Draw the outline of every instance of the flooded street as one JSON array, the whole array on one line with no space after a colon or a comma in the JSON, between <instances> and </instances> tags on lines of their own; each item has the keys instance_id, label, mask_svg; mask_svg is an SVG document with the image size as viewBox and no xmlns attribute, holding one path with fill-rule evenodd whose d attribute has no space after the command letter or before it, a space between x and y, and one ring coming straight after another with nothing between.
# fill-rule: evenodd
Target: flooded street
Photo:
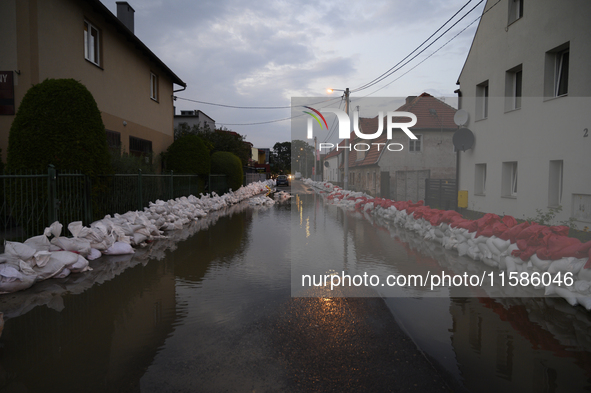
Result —
<instances>
[{"instance_id":1,"label":"flooded street","mask_svg":"<svg viewBox=\"0 0 591 393\"><path fill-rule=\"evenodd\" d=\"M5 320L0 339L0 392L144 392L383 391L568 392L591 390L591 315L581 307L573 308L562 299L544 298L489 297L483 293L464 298L462 291L442 290L435 296L402 288L376 290L344 289L331 293L325 288L301 288L301 274L337 272L404 272L409 263L433 271L461 261L461 257L402 229L327 205L322 196L297 183L292 186L302 192L286 202L267 207L251 207L245 202L207 217L137 252L134 256L100 258L92 263L93 272L41 283L27 291L0 296L0 308Z\"/></svg>"}]
</instances>

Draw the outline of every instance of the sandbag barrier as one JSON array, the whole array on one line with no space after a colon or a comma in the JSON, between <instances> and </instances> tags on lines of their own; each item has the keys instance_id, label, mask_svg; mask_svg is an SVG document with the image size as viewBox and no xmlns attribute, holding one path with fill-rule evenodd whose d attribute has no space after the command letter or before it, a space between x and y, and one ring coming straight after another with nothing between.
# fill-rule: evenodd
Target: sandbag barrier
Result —
<instances>
[{"instance_id":1,"label":"sandbag barrier","mask_svg":"<svg viewBox=\"0 0 591 393\"><path fill-rule=\"evenodd\" d=\"M465 256L494 268L526 275L526 282L531 282L530 278L539 277L547 271L553 278L559 273L563 278L566 272L572 279L572 285L560 285L550 284L528 285L533 289L544 289L544 296L558 296L564 298L572 306L579 304L591 311L591 241L584 243L577 239L568 237L569 228L565 226L546 226L531 222L518 223L516 219L507 215L502 218L495 214L487 213L482 218L475 220L464 219L459 212L434 209L424 206L424 202L397 201L381 198L375 198L361 192L354 192L342 189L326 182L315 182L306 178L305 183L322 191L329 202L343 208L373 215L418 234L421 238L438 242L444 249L457 251L459 256Z\"/></svg>"},{"instance_id":2,"label":"sandbag barrier","mask_svg":"<svg viewBox=\"0 0 591 393\"><path fill-rule=\"evenodd\" d=\"M167 201L158 200L149 204L143 211L131 211L121 215L107 216L84 227L80 221L70 223L67 227L73 237L62 236L63 225L58 222L51 224L41 235L30 238L21 243L17 242L5 242L5 251L0 256L0 294L10 293L27 289L37 282L52 278L64 278L73 273L82 273L90 270L89 261L99 258L103 255L127 255L136 253L134 247L143 246L156 239L166 239L165 232L181 229L187 224L202 219L210 213L235 204L264 192L269 192L275 183L272 179L264 182L255 182L220 196L213 192L198 198L192 195ZM256 199L255 205L274 203L273 199L266 196Z\"/></svg>"}]
</instances>

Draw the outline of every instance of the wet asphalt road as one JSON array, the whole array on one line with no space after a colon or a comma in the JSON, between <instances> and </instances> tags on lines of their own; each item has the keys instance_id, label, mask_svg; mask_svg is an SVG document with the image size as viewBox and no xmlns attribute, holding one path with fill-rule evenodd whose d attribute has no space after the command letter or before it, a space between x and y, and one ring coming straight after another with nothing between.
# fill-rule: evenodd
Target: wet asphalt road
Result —
<instances>
[{"instance_id":1,"label":"wet asphalt road","mask_svg":"<svg viewBox=\"0 0 591 393\"><path fill-rule=\"evenodd\" d=\"M313 297L309 298L292 298L269 316L261 326L269 335L277 361L283 366L285 382L283 390L297 392L446 392L453 391L440 374L400 327L381 298L332 298ZM295 194L314 193L313 189L300 181L292 181L289 187L277 188Z\"/></svg>"},{"instance_id":2,"label":"wet asphalt road","mask_svg":"<svg viewBox=\"0 0 591 393\"><path fill-rule=\"evenodd\" d=\"M445 381L397 324L382 300L378 298L292 298L278 313L269 317L267 328L278 359L285 371L285 391L306 392L450 392Z\"/></svg>"}]
</instances>

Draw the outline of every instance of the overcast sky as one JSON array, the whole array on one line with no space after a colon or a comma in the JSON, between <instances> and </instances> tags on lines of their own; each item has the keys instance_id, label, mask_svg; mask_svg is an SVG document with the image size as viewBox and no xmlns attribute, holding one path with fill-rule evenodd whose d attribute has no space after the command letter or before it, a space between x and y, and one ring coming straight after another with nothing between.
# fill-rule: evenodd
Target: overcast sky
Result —
<instances>
[{"instance_id":1,"label":"overcast sky","mask_svg":"<svg viewBox=\"0 0 591 393\"><path fill-rule=\"evenodd\" d=\"M188 85L187 90L176 94L181 98L239 106L290 106L291 97L330 97L326 92L327 87L355 89L383 74L410 53L462 7L469 0L413 0L357 1L261 0L250 2L234 0L130 0L129 4L135 9L135 34ZM473 24L455 39L404 76L400 76L436 50L481 15L484 1L477 8L416 59L381 83L352 95L352 100L373 93L371 97L396 97L429 93L435 96L453 96L457 80L471 44L478 22ZM290 117L290 110L253 110L233 109L195 103L179 99L175 103L177 110L199 109L214 119L218 127L222 125L243 135L257 147L272 147L276 142L290 141L290 121L250 126L232 124L262 122ZM116 7L115 0L101 0L115 15ZM473 0L452 22L457 20L479 2ZM388 83L392 83L378 92L374 92Z\"/></svg>"}]
</instances>

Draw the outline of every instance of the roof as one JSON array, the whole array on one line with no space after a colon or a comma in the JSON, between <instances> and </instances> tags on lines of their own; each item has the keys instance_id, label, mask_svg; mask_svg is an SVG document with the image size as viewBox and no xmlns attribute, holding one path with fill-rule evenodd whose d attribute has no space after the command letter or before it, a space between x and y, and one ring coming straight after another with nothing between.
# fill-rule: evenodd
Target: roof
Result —
<instances>
[{"instance_id":1,"label":"roof","mask_svg":"<svg viewBox=\"0 0 591 393\"><path fill-rule=\"evenodd\" d=\"M417 123L409 130L426 130L428 129L455 132L458 128L453 119L457 110L449 105L427 93L423 93L401 106L395 111L404 111L414 113L417 117ZM370 147L362 160L357 160L357 152L353 149L349 152L348 160L349 168L372 165L377 165L378 162L384 149L384 145L378 144L387 144L387 136L384 131L381 136L369 143ZM367 134L375 133L378 128L378 116L371 118L360 118L360 131ZM361 141L367 142L359 138L352 131L350 142L355 143ZM343 150L336 151L336 149L327 155L327 158L340 154ZM400 117L400 122L408 122L407 118ZM345 139L338 146L344 146Z\"/></svg>"},{"instance_id":2,"label":"roof","mask_svg":"<svg viewBox=\"0 0 591 393\"><path fill-rule=\"evenodd\" d=\"M108 23L113 24L116 28L117 32L123 35L128 40L135 44L136 48L144 54L160 67L167 74L168 74L174 83L185 88L187 87L186 83L184 82L163 62L132 32L99 0L80 0L87 3L92 7L94 11L102 15Z\"/></svg>"}]
</instances>

